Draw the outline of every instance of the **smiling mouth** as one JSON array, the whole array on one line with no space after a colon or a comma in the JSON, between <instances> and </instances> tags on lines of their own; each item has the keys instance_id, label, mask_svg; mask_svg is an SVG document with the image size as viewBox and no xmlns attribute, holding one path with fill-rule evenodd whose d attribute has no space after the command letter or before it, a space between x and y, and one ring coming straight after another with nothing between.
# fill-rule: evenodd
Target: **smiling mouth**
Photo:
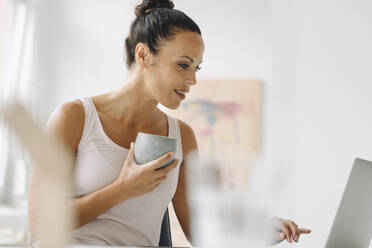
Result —
<instances>
[{"instance_id":1,"label":"smiling mouth","mask_svg":"<svg viewBox=\"0 0 372 248\"><path fill-rule=\"evenodd\" d=\"M183 92L178 90L175 90L176 92L184 95L187 94Z\"/></svg>"},{"instance_id":2,"label":"smiling mouth","mask_svg":"<svg viewBox=\"0 0 372 248\"><path fill-rule=\"evenodd\" d=\"M186 93L176 90L175 89L176 94L182 99L185 99L186 95Z\"/></svg>"}]
</instances>

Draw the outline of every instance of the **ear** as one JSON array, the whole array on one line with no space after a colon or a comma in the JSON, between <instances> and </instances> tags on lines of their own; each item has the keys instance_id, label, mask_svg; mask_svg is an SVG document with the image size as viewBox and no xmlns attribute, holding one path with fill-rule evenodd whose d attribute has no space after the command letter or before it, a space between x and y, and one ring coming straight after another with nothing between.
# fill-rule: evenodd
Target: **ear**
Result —
<instances>
[{"instance_id":1,"label":"ear","mask_svg":"<svg viewBox=\"0 0 372 248\"><path fill-rule=\"evenodd\" d=\"M151 53L147 45L143 43L138 43L135 48L135 59L136 63L140 65L141 66L146 67L149 61L149 57L151 56Z\"/></svg>"}]
</instances>

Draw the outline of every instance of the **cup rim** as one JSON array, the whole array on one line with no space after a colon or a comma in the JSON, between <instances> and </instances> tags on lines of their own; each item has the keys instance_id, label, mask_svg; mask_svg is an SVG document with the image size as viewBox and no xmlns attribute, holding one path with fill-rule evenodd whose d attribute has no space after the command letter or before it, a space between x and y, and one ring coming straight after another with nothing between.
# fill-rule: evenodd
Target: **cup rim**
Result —
<instances>
[{"instance_id":1,"label":"cup rim","mask_svg":"<svg viewBox=\"0 0 372 248\"><path fill-rule=\"evenodd\" d=\"M170 137L161 135L154 134L142 132L138 132L137 137L139 134L143 135L152 136L159 137L170 140L175 140L175 141L178 139Z\"/></svg>"}]
</instances>

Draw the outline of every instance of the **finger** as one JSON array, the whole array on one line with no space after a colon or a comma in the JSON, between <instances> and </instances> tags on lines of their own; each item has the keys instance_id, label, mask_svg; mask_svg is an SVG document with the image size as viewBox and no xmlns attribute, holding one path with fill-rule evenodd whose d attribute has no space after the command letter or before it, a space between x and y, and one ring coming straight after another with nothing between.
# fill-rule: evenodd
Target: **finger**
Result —
<instances>
[{"instance_id":1,"label":"finger","mask_svg":"<svg viewBox=\"0 0 372 248\"><path fill-rule=\"evenodd\" d=\"M154 183L158 184L156 183L160 183L164 181L165 179L166 181L167 175L164 175L160 177L155 179L154 182Z\"/></svg>"},{"instance_id":2,"label":"finger","mask_svg":"<svg viewBox=\"0 0 372 248\"><path fill-rule=\"evenodd\" d=\"M303 234L307 234L311 233L311 230L310 229L300 228L299 231L299 233Z\"/></svg>"},{"instance_id":3,"label":"finger","mask_svg":"<svg viewBox=\"0 0 372 248\"><path fill-rule=\"evenodd\" d=\"M129 151L127 155L128 163L130 166L134 161L135 163L134 158L134 144L135 143L131 142Z\"/></svg>"},{"instance_id":4,"label":"finger","mask_svg":"<svg viewBox=\"0 0 372 248\"><path fill-rule=\"evenodd\" d=\"M179 161L179 159L175 159L173 162L164 168L157 170L156 171L156 172L158 176L162 176L167 174L172 170L177 167L177 165Z\"/></svg>"},{"instance_id":5,"label":"finger","mask_svg":"<svg viewBox=\"0 0 372 248\"><path fill-rule=\"evenodd\" d=\"M286 239L289 243L292 243L291 236L291 231L289 227L285 224L283 224L282 229L283 232L285 233Z\"/></svg>"},{"instance_id":6,"label":"finger","mask_svg":"<svg viewBox=\"0 0 372 248\"><path fill-rule=\"evenodd\" d=\"M169 160L170 160L174 153L173 152L169 152L154 160L142 166L146 169L150 170L154 170Z\"/></svg>"},{"instance_id":7,"label":"finger","mask_svg":"<svg viewBox=\"0 0 372 248\"><path fill-rule=\"evenodd\" d=\"M294 241L297 242L299 234L298 226L292 221L288 221L287 223L291 230L291 234Z\"/></svg>"}]
</instances>

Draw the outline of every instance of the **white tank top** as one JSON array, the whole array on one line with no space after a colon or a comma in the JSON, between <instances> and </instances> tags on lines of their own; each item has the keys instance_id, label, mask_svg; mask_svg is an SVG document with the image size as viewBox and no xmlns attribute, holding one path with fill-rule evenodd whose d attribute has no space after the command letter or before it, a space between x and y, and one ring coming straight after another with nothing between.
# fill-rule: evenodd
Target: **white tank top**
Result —
<instances>
[{"instance_id":1,"label":"white tank top","mask_svg":"<svg viewBox=\"0 0 372 248\"><path fill-rule=\"evenodd\" d=\"M183 158L179 124L177 120L167 115L169 128L168 132L169 136L178 140L176 154L176 158L180 160L176 168L169 172L166 180L163 182L153 191L140 196L128 199L108 210L91 221L72 232L72 244L133 246L158 246L160 235L162 220L167 207L174 195L177 187L180 164ZM75 188L74 197L84 196L110 184L116 179L119 174L128 152L128 150L116 144L106 135L100 121L98 114L92 101L89 97L80 98L84 106L85 114L85 121L82 136L77 150L76 159L74 170L74 178Z\"/></svg>"}]
</instances>

